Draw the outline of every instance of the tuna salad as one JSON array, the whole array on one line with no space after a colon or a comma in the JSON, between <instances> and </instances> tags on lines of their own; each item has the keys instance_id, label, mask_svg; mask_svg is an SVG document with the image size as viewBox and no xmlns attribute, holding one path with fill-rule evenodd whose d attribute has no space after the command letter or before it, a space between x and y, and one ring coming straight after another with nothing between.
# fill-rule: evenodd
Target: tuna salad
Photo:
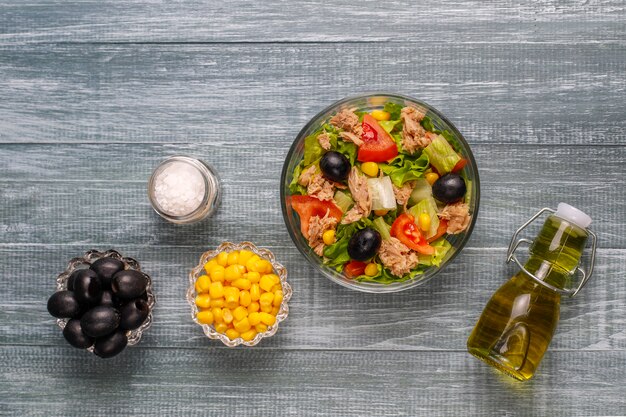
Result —
<instances>
[{"instance_id":1,"label":"tuna salad","mask_svg":"<svg viewBox=\"0 0 626 417\"><path fill-rule=\"evenodd\" d=\"M383 107L368 111L354 108L345 108L333 115L305 140L303 158L294 170L288 201L300 220L300 231L312 250L327 265L351 279L385 284L413 279L430 268L439 267L451 248L450 236L466 232L471 222L469 203L471 183L464 172L468 160L460 154L454 137L449 131L436 129L425 109L388 102Z\"/></svg>"}]
</instances>

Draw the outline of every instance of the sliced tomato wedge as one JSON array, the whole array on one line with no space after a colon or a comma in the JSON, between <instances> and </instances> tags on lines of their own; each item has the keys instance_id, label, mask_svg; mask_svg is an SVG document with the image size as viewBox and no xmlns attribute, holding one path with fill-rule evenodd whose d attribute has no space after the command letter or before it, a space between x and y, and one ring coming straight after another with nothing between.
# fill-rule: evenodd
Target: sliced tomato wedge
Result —
<instances>
[{"instance_id":1,"label":"sliced tomato wedge","mask_svg":"<svg viewBox=\"0 0 626 417\"><path fill-rule=\"evenodd\" d=\"M310 218L315 216L324 217L328 211L329 215L335 218L339 221L342 216L342 210L330 201L323 201L315 197L302 195L290 196L290 205L298 214L300 218L300 225L302 234L306 237L308 236L308 231Z\"/></svg>"},{"instance_id":2,"label":"sliced tomato wedge","mask_svg":"<svg viewBox=\"0 0 626 417\"><path fill-rule=\"evenodd\" d=\"M428 239L429 243L434 241L439 238L445 234L446 234L448 222L446 219L440 219L440 222L436 232L433 236Z\"/></svg>"},{"instance_id":3,"label":"sliced tomato wedge","mask_svg":"<svg viewBox=\"0 0 626 417\"><path fill-rule=\"evenodd\" d=\"M391 236L396 237L398 240L411 249L416 251L421 254L426 255L431 255L435 252L433 247L429 245L427 240L423 237L414 221L414 216L404 213L397 217L393 224L390 232Z\"/></svg>"},{"instance_id":4,"label":"sliced tomato wedge","mask_svg":"<svg viewBox=\"0 0 626 417\"><path fill-rule=\"evenodd\" d=\"M364 114L362 126L363 130L362 136L363 144L359 147L357 157L358 161L365 162L382 162L393 158L398 155L397 145L391 136L379 125L378 121L369 114Z\"/></svg>"},{"instance_id":5,"label":"sliced tomato wedge","mask_svg":"<svg viewBox=\"0 0 626 417\"><path fill-rule=\"evenodd\" d=\"M348 278L352 279L364 274L367 263L359 261L353 260L345 264L344 271L344 275Z\"/></svg>"},{"instance_id":6,"label":"sliced tomato wedge","mask_svg":"<svg viewBox=\"0 0 626 417\"><path fill-rule=\"evenodd\" d=\"M461 158L454 167L451 171L453 173L457 173L461 171L466 165L468 162L468 160L464 158Z\"/></svg>"}]
</instances>

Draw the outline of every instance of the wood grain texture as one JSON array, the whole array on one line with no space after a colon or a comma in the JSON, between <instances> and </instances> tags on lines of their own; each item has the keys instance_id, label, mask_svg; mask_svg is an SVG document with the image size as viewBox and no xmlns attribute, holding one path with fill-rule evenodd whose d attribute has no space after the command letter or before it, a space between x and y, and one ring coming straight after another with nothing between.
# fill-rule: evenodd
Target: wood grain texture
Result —
<instances>
[{"instance_id":1,"label":"wood grain texture","mask_svg":"<svg viewBox=\"0 0 626 417\"><path fill-rule=\"evenodd\" d=\"M308 120L325 107L345 96L373 90L397 91L422 99L442 111L472 143L622 145L626 144L626 122L622 114L626 103L626 45L615 44L589 45L522 44L516 46L478 43L469 45L412 42L387 44L346 44L126 45L54 45L0 48L0 78L4 82L0 94L0 142L190 143L219 146L232 142L255 143L263 147L274 141L286 146Z\"/></svg>"},{"instance_id":2,"label":"wood grain texture","mask_svg":"<svg viewBox=\"0 0 626 417\"><path fill-rule=\"evenodd\" d=\"M238 349L159 349L131 348L123 355L105 362L70 348L13 346L0 348L0 357L5 364L0 371L7 400L3 405L7 415L27 415L52 417L69 415L198 416L284 415L295 416L339 415L344 416L414 416L418 415L437 416L535 416L540 409L552 416L622 415L624 411L623 395L626 378L621 366L626 359L626 352L549 352L541 366L541 374L533 381L523 385L513 383L463 352L313 351ZM586 374L580 372L580 363L589 365Z\"/></svg>"},{"instance_id":3,"label":"wood grain texture","mask_svg":"<svg viewBox=\"0 0 626 417\"><path fill-rule=\"evenodd\" d=\"M152 415L529 416L626 415L626 305L626 30L626 6L622 0L450 1L323 2L319 1L186 1L0 0L0 315L0 416ZM279 175L287 149L302 126L317 112L341 97L375 89L399 92L430 102L450 118L472 145L481 176L481 204L478 222L467 248L438 278L410 291L379 296L350 292L325 279L306 264L288 237L279 208ZM506 379L464 352L467 336L490 295L515 269L503 262L512 231L541 206L554 206L561 200L581 207L593 217L600 244L595 277L575 300L564 300L556 335L535 379L522 385ZM153 278L158 299L154 324L137 346L106 362L67 346L44 305L65 262L91 248L112 248L137 258ZM202 252L226 240L249 240L271 249L287 268L294 291L290 315L276 336L251 349L228 349L203 337L184 299L188 272ZM150 210L145 191L148 174L161 159L174 154L188 154L207 160L219 170L224 188L223 202L214 219L184 228L165 223Z\"/></svg>"},{"instance_id":4,"label":"wood grain texture","mask_svg":"<svg viewBox=\"0 0 626 417\"><path fill-rule=\"evenodd\" d=\"M525 42L582 43L624 43L623 22L625 7L621 0L544 0L533 2L516 0L476 1L443 1L427 0L418 2L390 0L383 3L371 0L347 2L304 1L296 2L276 0L260 2L245 0L222 2L144 0L120 2L112 0L100 1L33 0L24 5L18 0L4 0L0 6L0 41L12 44L42 42L289 42L346 42L433 41L449 43L481 42L518 44Z\"/></svg>"}]
</instances>

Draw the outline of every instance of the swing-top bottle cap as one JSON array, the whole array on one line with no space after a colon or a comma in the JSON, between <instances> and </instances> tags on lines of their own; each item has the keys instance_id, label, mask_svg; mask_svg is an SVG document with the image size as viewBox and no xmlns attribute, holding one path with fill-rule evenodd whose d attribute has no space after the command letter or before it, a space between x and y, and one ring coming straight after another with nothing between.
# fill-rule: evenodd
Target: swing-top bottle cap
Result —
<instances>
[{"instance_id":1,"label":"swing-top bottle cap","mask_svg":"<svg viewBox=\"0 0 626 417\"><path fill-rule=\"evenodd\" d=\"M592 220L590 216L578 209L568 204L562 202L558 204L557 209L555 213L556 216L575 224L581 228L585 229L591 224Z\"/></svg>"}]
</instances>

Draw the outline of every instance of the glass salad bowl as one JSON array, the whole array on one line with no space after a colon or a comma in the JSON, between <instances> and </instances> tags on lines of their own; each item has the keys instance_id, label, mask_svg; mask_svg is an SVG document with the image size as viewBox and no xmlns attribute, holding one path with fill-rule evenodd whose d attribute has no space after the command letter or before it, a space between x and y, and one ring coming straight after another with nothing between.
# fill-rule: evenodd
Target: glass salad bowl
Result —
<instances>
[{"instance_id":1,"label":"glass salad bowl","mask_svg":"<svg viewBox=\"0 0 626 417\"><path fill-rule=\"evenodd\" d=\"M480 193L478 169L469 145L459 131L446 117L433 107L421 101L406 96L381 92L361 95L342 99L327 107L311 119L301 130L290 148L282 169L280 189L281 204L284 220L289 233L297 248L310 263L328 279L345 287L360 291L374 293L385 293L401 291L426 283L446 267L464 247L472 232L478 214ZM292 208L290 187L294 179L294 173L304 157L305 139L320 129L332 116L345 109L352 109L357 115L361 112L370 113L375 110L383 110L385 103L391 103L403 107L411 105L426 115L421 123L424 127L426 120L430 123L427 130L442 134L446 131L445 138L458 154L467 161L466 165L455 171L463 178L467 186L464 202L468 204L471 219L466 229L458 234L446 234L449 249L438 261L438 266L431 265L408 278L408 274L402 279L389 282L379 282L348 278L338 266L331 267L324 263L323 259L314 252L301 232L299 214Z\"/></svg>"}]
</instances>

